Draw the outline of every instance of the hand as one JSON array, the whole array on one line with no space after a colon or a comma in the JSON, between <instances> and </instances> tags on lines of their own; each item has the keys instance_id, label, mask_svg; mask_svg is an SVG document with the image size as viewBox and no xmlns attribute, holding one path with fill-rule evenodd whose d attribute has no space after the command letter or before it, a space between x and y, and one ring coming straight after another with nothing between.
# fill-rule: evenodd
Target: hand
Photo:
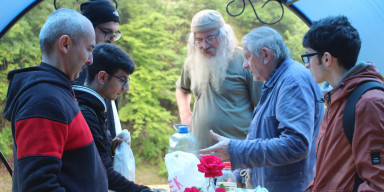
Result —
<instances>
[{"instance_id":1,"label":"hand","mask_svg":"<svg viewBox=\"0 0 384 192\"><path fill-rule=\"evenodd\" d=\"M191 111L187 111L189 112L180 113L180 116L181 124L184 124L190 126L191 119L192 115L192 112Z\"/></svg>"},{"instance_id":2,"label":"hand","mask_svg":"<svg viewBox=\"0 0 384 192\"><path fill-rule=\"evenodd\" d=\"M218 141L218 143L212 146L205 149L202 149L198 152L203 155L213 153L213 155L220 157L222 160L226 160L230 158L229 157L228 151L230 139L219 135L210 130L210 134L212 138Z\"/></svg>"},{"instance_id":3,"label":"hand","mask_svg":"<svg viewBox=\"0 0 384 192\"><path fill-rule=\"evenodd\" d=\"M122 143L124 140L118 137L115 137L112 141L112 153L115 154L115 151L118 145Z\"/></svg>"}]
</instances>

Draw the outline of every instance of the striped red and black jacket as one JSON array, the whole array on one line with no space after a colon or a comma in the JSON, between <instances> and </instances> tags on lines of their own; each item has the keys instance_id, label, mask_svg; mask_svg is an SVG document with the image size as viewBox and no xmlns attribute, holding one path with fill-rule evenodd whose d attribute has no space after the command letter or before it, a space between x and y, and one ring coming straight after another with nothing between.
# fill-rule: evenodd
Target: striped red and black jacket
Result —
<instances>
[{"instance_id":1,"label":"striped red and black jacket","mask_svg":"<svg viewBox=\"0 0 384 192\"><path fill-rule=\"evenodd\" d=\"M4 111L4 117L11 121L12 131L14 142L14 162L13 191L101 191L107 191L108 187L107 174L96 148L92 135L74 97L70 82L67 76L62 72L48 64L42 63L40 66L14 70L8 73L9 85L6 104Z\"/></svg>"}]
</instances>

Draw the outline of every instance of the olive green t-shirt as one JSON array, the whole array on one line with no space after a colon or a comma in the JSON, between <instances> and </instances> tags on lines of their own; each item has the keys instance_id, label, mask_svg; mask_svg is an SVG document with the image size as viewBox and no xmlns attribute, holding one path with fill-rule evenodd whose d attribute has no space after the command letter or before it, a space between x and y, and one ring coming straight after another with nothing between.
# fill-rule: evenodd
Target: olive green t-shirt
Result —
<instances>
[{"instance_id":1,"label":"olive green t-shirt","mask_svg":"<svg viewBox=\"0 0 384 192\"><path fill-rule=\"evenodd\" d=\"M215 91L214 88L209 85L206 90L201 90L201 92L197 92L197 90L191 90L191 85L190 74L187 68L183 67L182 73L176 84L178 88L187 93L193 92L195 100L191 122L191 131L197 138L200 149L206 148L218 142L210 137L209 130L212 130L220 135L233 139L242 140L246 138L251 120L253 111L260 99L262 87L264 82L255 82L251 73L242 67L243 61L242 51L240 48L236 48L233 59L229 61L226 77L222 84L219 92Z\"/></svg>"}]
</instances>

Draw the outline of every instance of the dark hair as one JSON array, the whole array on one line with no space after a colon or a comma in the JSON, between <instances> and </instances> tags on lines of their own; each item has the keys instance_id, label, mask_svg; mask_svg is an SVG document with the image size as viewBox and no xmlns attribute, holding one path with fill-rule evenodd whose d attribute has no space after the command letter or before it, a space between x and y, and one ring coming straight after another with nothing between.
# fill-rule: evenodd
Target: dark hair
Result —
<instances>
[{"instance_id":1,"label":"dark hair","mask_svg":"<svg viewBox=\"0 0 384 192\"><path fill-rule=\"evenodd\" d=\"M349 22L347 17L343 16L337 16L335 17L328 17L315 22L313 24L305 35L303 39L303 45L304 47L313 49L318 52L329 52L333 56L337 58L340 65L341 65L347 70L351 68L355 65L360 51L361 45L361 41L358 32Z\"/></svg>"},{"instance_id":2,"label":"dark hair","mask_svg":"<svg viewBox=\"0 0 384 192\"><path fill-rule=\"evenodd\" d=\"M126 52L116 45L111 44L107 43L98 43L93 51L93 64L87 66L87 83L91 83L94 79L96 74L100 72L100 71L104 71L109 74L113 75L120 69L129 74L133 73L135 69L135 64L131 57Z\"/></svg>"}]
</instances>

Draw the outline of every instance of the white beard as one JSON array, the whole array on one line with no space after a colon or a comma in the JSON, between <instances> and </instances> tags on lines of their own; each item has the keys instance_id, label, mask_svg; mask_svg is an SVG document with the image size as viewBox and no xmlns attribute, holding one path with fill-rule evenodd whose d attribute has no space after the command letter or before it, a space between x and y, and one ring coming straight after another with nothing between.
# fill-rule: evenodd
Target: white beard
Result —
<instances>
[{"instance_id":1,"label":"white beard","mask_svg":"<svg viewBox=\"0 0 384 192\"><path fill-rule=\"evenodd\" d=\"M226 72L228 67L229 62L229 58L233 56L229 49L224 48L220 47L216 50L216 54L212 57L208 57L203 55L203 51L195 47L195 51L192 51L187 58L186 63L189 68L191 80L191 90L195 91L195 92L199 93L204 90L206 90L209 85L210 84L216 92L220 93L220 87L226 76Z\"/></svg>"}]
</instances>

